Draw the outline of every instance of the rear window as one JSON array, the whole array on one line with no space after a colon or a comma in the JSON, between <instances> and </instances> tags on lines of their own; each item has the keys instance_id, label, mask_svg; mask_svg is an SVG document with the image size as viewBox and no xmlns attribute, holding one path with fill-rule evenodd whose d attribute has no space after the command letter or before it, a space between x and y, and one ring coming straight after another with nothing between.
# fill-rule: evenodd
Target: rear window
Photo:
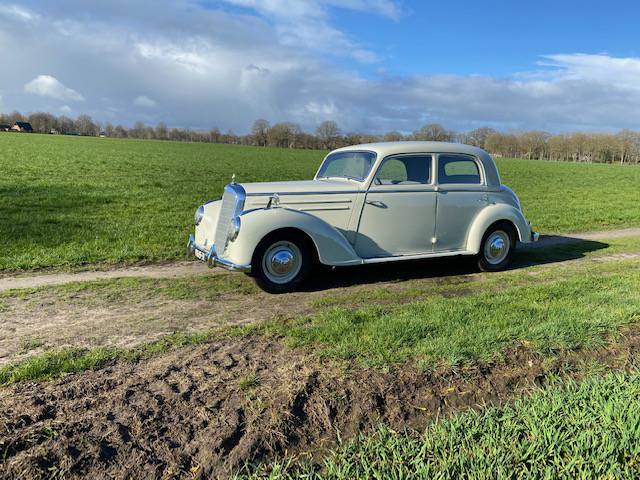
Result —
<instances>
[{"instance_id":1,"label":"rear window","mask_svg":"<svg viewBox=\"0 0 640 480\"><path fill-rule=\"evenodd\" d=\"M481 184L481 176L477 162L472 157L464 155L446 154L438 156L438 180L440 184Z\"/></svg>"}]
</instances>

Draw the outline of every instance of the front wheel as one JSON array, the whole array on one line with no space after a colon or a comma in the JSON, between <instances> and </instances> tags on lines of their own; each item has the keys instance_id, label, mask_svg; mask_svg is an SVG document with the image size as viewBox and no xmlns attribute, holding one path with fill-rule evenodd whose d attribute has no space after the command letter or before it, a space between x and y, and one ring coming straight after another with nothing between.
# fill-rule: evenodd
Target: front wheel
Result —
<instances>
[{"instance_id":1,"label":"front wheel","mask_svg":"<svg viewBox=\"0 0 640 480\"><path fill-rule=\"evenodd\" d=\"M276 233L265 238L258 246L253 256L252 267L252 275L257 285L262 289L270 293L283 293L293 291L303 283L314 265L312 248L306 240L299 235L287 233L278 234Z\"/></svg>"},{"instance_id":2,"label":"front wheel","mask_svg":"<svg viewBox=\"0 0 640 480\"><path fill-rule=\"evenodd\" d=\"M483 238L477 258L477 263L480 270L488 272L504 270L508 266L512 259L516 240L513 228L506 224L499 223L488 229Z\"/></svg>"}]
</instances>

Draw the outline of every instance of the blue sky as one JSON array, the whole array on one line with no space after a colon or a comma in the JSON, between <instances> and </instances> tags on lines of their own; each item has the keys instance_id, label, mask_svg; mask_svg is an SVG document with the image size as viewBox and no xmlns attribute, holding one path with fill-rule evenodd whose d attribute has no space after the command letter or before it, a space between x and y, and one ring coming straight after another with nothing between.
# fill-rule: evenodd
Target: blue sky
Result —
<instances>
[{"instance_id":1,"label":"blue sky","mask_svg":"<svg viewBox=\"0 0 640 480\"><path fill-rule=\"evenodd\" d=\"M421 1L402 2L402 15L395 21L342 10L334 12L336 24L383 55L383 67L396 74L432 74L445 73L502 76L530 70L540 60L540 56L561 53L602 53L622 57L637 57L640 52L640 31L637 26L640 15L640 2L628 1L559 0L513 1L498 0L476 1L449 0L445 2Z\"/></svg>"},{"instance_id":2,"label":"blue sky","mask_svg":"<svg viewBox=\"0 0 640 480\"><path fill-rule=\"evenodd\" d=\"M636 24L640 14L640 1L503 1L315 0L71 0L16 2L9 0L0 4L0 44L13 47L0 50L0 110L46 111L73 116L86 112L101 121L131 125L140 120L152 125L162 121L172 126L247 132L255 118L295 122L308 131L325 119L335 119L344 131L382 132L392 130L408 132L432 121L460 131L486 125L505 130L540 129L555 132L580 130L605 131L640 127L640 37Z\"/></svg>"}]
</instances>

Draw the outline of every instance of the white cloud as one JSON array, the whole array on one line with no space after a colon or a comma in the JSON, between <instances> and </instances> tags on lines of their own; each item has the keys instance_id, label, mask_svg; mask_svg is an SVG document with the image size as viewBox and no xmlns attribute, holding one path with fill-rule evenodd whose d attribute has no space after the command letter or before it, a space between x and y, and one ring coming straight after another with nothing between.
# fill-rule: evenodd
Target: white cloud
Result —
<instances>
[{"instance_id":1,"label":"white cloud","mask_svg":"<svg viewBox=\"0 0 640 480\"><path fill-rule=\"evenodd\" d=\"M144 95L140 95L142 96L138 96L133 102L133 105L136 106L146 108L153 108L157 106L157 102L156 102L152 99Z\"/></svg>"},{"instance_id":2,"label":"white cloud","mask_svg":"<svg viewBox=\"0 0 640 480\"><path fill-rule=\"evenodd\" d=\"M62 105L59 110L64 114L67 115L71 114L73 111L71 107L67 105Z\"/></svg>"},{"instance_id":3,"label":"white cloud","mask_svg":"<svg viewBox=\"0 0 640 480\"><path fill-rule=\"evenodd\" d=\"M238 133L246 132L256 118L296 122L310 131L321 121L334 118L344 131L414 130L426 122L438 121L448 128L461 130L486 125L502 128L532 128L556 131L583 129L601 130L639 127L640 121L640 58L564 53L545 56L527 72L499 78L487 75L428 75L394 76L371 49L359 50L359 42L335 27L328 12L341 8L357 9L394 19L395 13L383 13L385 2L346 0L337 7L338 0L283 1L227 0L244 6L240 13L164 0L139 0L118 0L87 3L80 0L60 0L55 3L34 0L34 8L42 17L35 22L8 21L0 14L0 39L21 38L21 49L0 49L0 65L12 65L3 75L3 109L29 111L50 109L50 97L75 107L74 113L86 113L99 120L132 125L138 118L152 124L161 121L173 126L231 129ZM379 60L378 74L360 74L357 66L337 67L331 48L343 49L348 57L361 56L360 62ZM74 91L51 76L40 76L23 86L35 73L45 71L73 83ZM332 40L325 46L309 45L317 32L325 32ZM302 18L300 28L291 30L294 18ZM154 108L139 97L144 97L163 108ZM87 97L80 109L71 103Z\"/></svg>"},{"instance_id":4,"label":"white cloud","mask_svg":"<svg viewBox=\"0 0 640 480\"><path fill-rule=\"evenodd\" d=\"M76 91L70 88L66 87L58 80L54 77L49 75L40 75L24 85L24 92L46 97L50 97L58 100L67 101L83 101L84 97Z\"/></svg>"},{"instance_id":5,"label":"white cloud","mask_svg":"<svg viewBox=\"0 0 640 480\"><path fill-rule=\"evenodd\" d=\"M388 0L323 0L325 4L337 7L352 9L368 13L374 13L391 19L398 20L402 15L402 10L400 6L396 1Z\"/></svg>"},{"instance_id":6,"label":"white cloud","mask_svg":"<svg viewBox=\"0 0 640 480\"><path fill-rule=\"evenodd\" d=\"M5 5L0 5L0 15L14 18L23 21L30 22L35 20L39 18L38 15L25 8L18 5L12 4Z\"/></svg>"},{"instance_id":7,"label":"white cloud","mask_svg":"<svg viewBox=\"0 0 640 480\"><path fill-rule=\"evenodd\" d=\"M230 4L251 9L273 21L281 41L286 45L305 48L334 56L343 56L350 57L360 63L373 63L379 61L379 57L374 51L355 41L343 32L330 25L328 7L338 7L344 9L355 10L395 19L400 17L400 8L393 0L309 0L305 1L293 0L222 0Z\"/></svg>"}]
</instances>

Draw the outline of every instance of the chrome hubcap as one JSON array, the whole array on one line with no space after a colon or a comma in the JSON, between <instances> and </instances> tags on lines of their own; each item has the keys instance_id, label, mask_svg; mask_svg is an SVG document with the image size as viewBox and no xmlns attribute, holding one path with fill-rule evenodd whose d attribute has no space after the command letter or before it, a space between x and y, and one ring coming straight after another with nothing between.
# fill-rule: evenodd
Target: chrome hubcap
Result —
<instances>
[{"instance_id":1,"label":"chrome hubcap","mask_svg":"<svg viewBox=\"0 0 640 480\"><path fill-rule=\"evenodd\" d=\"M263 260L263 267L266 277L274 283L283 284L290 282L296 277L300 270L302 265L300 249L294 244L286 241L279 241L270 246L265 253Z\"/></svg>"},{"instance_id":2,"label":"chrome hubcap","mask_svg":"<svg viewBox=\"0 0 640 480\"><path fill-rule=\"evenodd\" d=\"M509 252L510 246L510 238L506 232L499 230L490 234L485 243L484 250L485 257L488 262L492 264L499 264L505 259Z\"/></svg>"},{"instance_id":3,"label":"chrome hubcap","mask_svg":"<svg viewBox=\"0 0 640 480\"><path fill-rule=\"evenodd\" d=\"M271 256L270 260L271 268L276 274L281 275L285 275L290 272L293 267L293 254L289 251L284 250L280 250Z\"/></svg>"}]
</instances>

